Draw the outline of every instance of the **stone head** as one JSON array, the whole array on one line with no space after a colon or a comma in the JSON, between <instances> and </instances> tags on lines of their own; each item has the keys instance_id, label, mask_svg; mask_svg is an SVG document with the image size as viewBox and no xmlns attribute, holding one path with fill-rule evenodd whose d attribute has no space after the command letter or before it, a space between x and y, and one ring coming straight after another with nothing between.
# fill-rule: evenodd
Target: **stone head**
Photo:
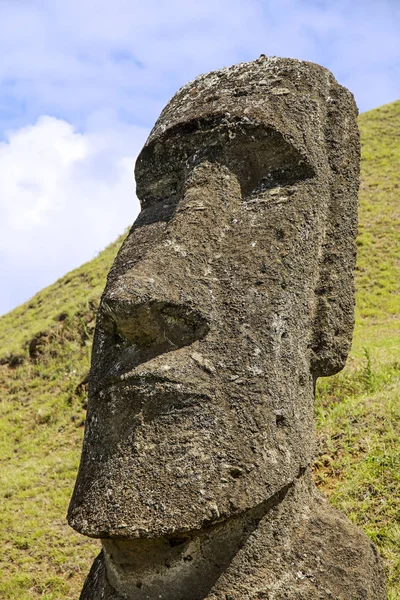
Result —
<instances>
[{"instance_id":1,"label":"stone head","mask_svg":"<svg viewBox=\"0 0 400 600\"><path fill-rule=\"evenodd\" d=\"M81 465L69 513L69 524L85 535L103 538L153 538L178 535L220 521L260 504L288 484L311 463L314 447L313 403L316 377L334 374L343 367L350 345L353 325L355 244L358 178L357 112L352 95L323 67L294 59L264 58L201 76L181 89L163 110L136 163L136 181L141 210L111 269L98 314L90 377L88 410Z\"/></svg>"}]
</instances>

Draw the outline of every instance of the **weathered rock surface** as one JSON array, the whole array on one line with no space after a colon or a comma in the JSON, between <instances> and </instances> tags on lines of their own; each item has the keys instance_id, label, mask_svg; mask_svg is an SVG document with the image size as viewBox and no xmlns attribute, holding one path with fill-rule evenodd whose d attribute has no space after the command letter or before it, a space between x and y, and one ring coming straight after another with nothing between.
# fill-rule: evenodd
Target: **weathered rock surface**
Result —
<instances>
[{"instance_id":1,"label":"weathered rock surface","mask_svg":"<svg viewBox=\"0 0 400 600\"><path fill-rule=\"evenodd\" d=\"M163 564L159 574L150 568L153 556L157 555L157 543L149 540L148 547L136 548L135 559L130 569L124 564L125 576L124 589L119 594L109 583L105 572L109 549L108 544L96 560L81 596L82 600L121 600L131 598L156 600L161 597L166 600L224 600L228 598L234 600L264 599L269 600L335 600L385 598L384 577L381 562L374 547L365 535L351 524L346 517L334 509L314 488L310 476L306 473L264 504L224 523L183 538L170 557L168 565ZM128 553L123 548L124 542L114 543L115 560L125 561ZM193 570L190 566L199 558L198 568ZM165 580L172 584L166 588Z\"/></svg>"},{"instance_id":2,"label":"weathered rock surface","mask_svg":"<svg viewBox=\"0 0 400 600\"><path fill-rule=\"evenodd\" d=\"M69 522L78 532L103 539L103 552L95 562L81 596L85 599L140 598L165 600L322 598L382 600L386 597L380 560L367 538L317 494L309 476L315 438L313 412L315 379L338 372L344 365L352 338L359 150L355 102L324 67L296 60L263 58L199 77L180 90L163 111L136 163L137 192L143 207L109 274L98 316L89 383L89 403L81 465L69 512Z\"/></svg>"}]
</instances>

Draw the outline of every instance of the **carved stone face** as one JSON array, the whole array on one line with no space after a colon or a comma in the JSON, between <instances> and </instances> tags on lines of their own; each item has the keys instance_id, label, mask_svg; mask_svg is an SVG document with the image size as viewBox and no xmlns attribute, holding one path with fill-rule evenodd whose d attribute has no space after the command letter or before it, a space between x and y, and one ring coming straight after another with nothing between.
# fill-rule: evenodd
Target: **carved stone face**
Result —
<instances>
[{"instance_id":1,"label":"carved stone face","mask_svg":"<svg viewBox=\"0 0 400 600\"><path fill-rule=\"evenodd\" d=\"M346 133L355 123L347 124L331 99L341 94L341 110L356 112L351 96L321 67L286 59L257 61L201 77L182 89L164 110L136 164L137 191L143 207L111 269L101 303L94 342L86 430L80 470L69 514L70 524L81 533L96 537L126 538L176 536L257 506L289 483L311 462L314 445L313 406L315 378L341 369L351 340L353 296L352 284L357 178L345 159L359 148L345 148Z\"/></svg>"}]
</instances>

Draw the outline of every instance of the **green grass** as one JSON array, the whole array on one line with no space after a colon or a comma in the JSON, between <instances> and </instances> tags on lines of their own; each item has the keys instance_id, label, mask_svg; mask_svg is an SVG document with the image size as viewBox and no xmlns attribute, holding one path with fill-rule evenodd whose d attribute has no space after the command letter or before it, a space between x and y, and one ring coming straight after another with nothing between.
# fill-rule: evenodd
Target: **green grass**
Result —
<instances>
[{"instance_id":1,"label":"green grass","mask_svg":"<svg viewBox=\"0 0 400 600\"><path fill-rule=\"evenodd\" d=\"M352 349L346 368L337 376L319 381L316 409L319 438L319 446L314 471L317 484L329 496L332 503L342 510L374 540L384 558L388 577L390 600L400 600L400 327L400 100L359 116L362 146L358 249L356 276L356 323Z\"/></svg>"},{"instance_id":2,"label":"green grass","mask_svg":"<svg viewBox=\"0 0 400 600\"><path fill-rule=\"evenodd\" d=\"M0 598L26 600L36 598L51 600L77 597L92 560L98 549L97 544L74 533L66 524L65 516L79 461L86 405L86 388L83 382L88 372L92 335L99 298L105 283L106 275L122 240L118 240L91 262L70 273L39 293L30 301L0 319L0 434L0 530L2 534L2 553L0 557ZM35 339L39 340L34 350L31 342Z\"/></svg>"},{"instance_id":3,"label":"green grass","mask_svg":"<svg viewBox=\"0 0 400 600\"><path fill-rule=\"evenodd\" d=\"M107 273L123 238L121 238L109 246L94 259L69 273L50 286L44 289L27 302L0 318L0 361L5 361L13 357L28 357L28 344L36 335L42 332L56 334L61 329L57 324L68 318L81 317L80 329L84 323L92 323L86 319L89 315L94 319L99 299L104 286Z\"/></svg>"},{"instance_id":4,"label":"green grass","mask_svg":"<svg viewBox=\"0 0 400 600\"><path fill-rule=\"evenodd\" d=\"M74 533L66 524L65 516L79 461L86 403L85 377L88 371L91 342L97 306L107 273L121 240L118 240L96 258L40 292L30 301L0 319L0 530L3 536L0 560L0 598L17 600L45 599L49 600L76 599L99 544ZM314 472L316 482L336 506L342 510L374 540L384 557L388 578L390 600L400 600L400 453L398 441L400 437L400 268L400 101L359 116L362 139L362 178L360 194L360 228L356 277L357 301L355 334L352 352L345 370L337 376L319 381L316 408L319 440Z\"/></svg>"},{"instance_id":5,"label":"green grass","mask_svg":"<svg viewBox=\"0 0 400 600\"><path fill-rule=\"evenodd\" d=\"M316 409L319 432L318 449L314 467L314 474L317 485L329 496L332 503L343 511L373 539L385 560L390 590L390 600L400 599L400 444L400 363L377 364L366 350L364 362L356 369L349 368L336 377L320 381Z\"/></svg>"},{"instance_id":6,"label":"green grass","mask_svg":"<svg viewBox=\"0 0 400 600\"><path fill-rule=\"evenodd\" d=\"M373 346L376 355L384 361L388 360L392 352L399 353L400 321L400 136L400 101L393 103L363 114L359 118L362 146L362 165L361 172L358 251L356 278L357 297L356 326L353 348L353 353L360 356L364 347Z\"/></svg>"}]
</instances>

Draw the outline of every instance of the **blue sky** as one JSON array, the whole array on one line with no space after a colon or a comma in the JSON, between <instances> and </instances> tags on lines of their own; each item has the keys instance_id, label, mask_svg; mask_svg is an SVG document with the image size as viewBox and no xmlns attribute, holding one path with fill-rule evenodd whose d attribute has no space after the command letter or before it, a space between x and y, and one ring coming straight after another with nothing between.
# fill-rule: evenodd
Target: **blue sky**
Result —
<instances>
[{"instance_id":1,"label":"blue sky","mask_svg":"<svg viewBox=\"0 0 400 600\"><path fill-rule=\"evenodd\" d=\"M0 314L7 312L68 271L93 257L132 223L139 209L134 191L133 168L135 158L163 106L180 86L201 73L238 62L255 59L261 54L292 57L313 61L328 67L340 82L354 93L361 112L400 98L400 1L395 0L204 0L197 2L186 0L78 0L0 0L0 49L2 58L0 66L0 260L2 279L0 290Z\"/></svg>"}]
</instances>

